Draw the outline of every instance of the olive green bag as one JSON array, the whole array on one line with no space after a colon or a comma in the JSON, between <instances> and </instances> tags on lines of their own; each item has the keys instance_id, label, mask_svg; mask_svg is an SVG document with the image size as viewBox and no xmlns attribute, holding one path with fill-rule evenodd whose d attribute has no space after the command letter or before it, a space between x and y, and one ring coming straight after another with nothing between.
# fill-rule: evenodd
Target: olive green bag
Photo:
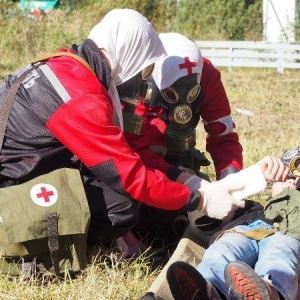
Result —
<instances>
[{"instance_id":1,"label":"olive green bag","mask_svg":"<svg viewBox=\"0 0 300 300\"><path fill-rule=\"evenodd\" d=\"M75 169L62 168L41 176L22 184L0 189L0 273L30 277L33 274L38 274L42 271L58 276L66 272L71 273L81 270L87 265L87 246L86 239L90 218L90 213L79 171ZM2 148L8 119L13 102L20 85L33 70L39 67L40 63L31 63L33 64L16 78L5 96L0 108L0 153ZM58 55L66 55L59 52ZM78 59L77 55L71 55Z\"/></svg>"},{"instance_id":2,"label":"olive green bag","mask_svg":"<svg viewBox=\"0 0 300 300\"><path fill-rule=\"evenodd\" d=\"M0 189L0 272L5 274L30 276L37 271L48 271L58 276L66 272L76 272L86 267L87 263L87 250L86 237L90 219L90 213L79 171L75 169L62 168L38 177L25 183Z\"/></svg>"}]
</instances>

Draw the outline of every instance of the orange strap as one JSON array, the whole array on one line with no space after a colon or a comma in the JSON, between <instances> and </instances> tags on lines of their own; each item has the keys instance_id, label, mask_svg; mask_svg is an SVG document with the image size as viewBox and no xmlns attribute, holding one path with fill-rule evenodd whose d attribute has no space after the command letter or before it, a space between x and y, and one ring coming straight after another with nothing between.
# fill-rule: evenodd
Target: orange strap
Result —
<instances>
[{"instance_id":1,"label":"orange strap","mask_svg":"<svg viewBox=\"0 0 300 300\"><path fill-rule=\"evenodd\" d=\"M39 58L34 61L33 63L40 62L38 61L43 61L50 58L55 57L64 56L68 56L73 58L80 62L87 68L96 76L95 72L93 70L89 64L83 59L79 56L73 53L67 52L57 52Z\"/></svg>"}]
</instances>

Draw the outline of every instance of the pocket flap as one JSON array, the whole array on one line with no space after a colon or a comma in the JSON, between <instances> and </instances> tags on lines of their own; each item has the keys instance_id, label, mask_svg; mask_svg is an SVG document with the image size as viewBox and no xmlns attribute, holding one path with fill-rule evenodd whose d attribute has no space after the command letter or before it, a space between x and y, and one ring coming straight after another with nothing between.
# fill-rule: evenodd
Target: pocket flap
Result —
<instances>
[{"instance_id":1,"label":"pocket flap","mask_svg":"<svg viewBox=\"0 0 300 300\"><path fill-rule=\"evenodd\" d=\"M63 168L35 178L22 184L0 189L0 213L8 239L8 243L16 243L36 239L48 237L47 224L47 213L52 212L57 212L58 216L58 231L59 235L81 234L87 232L90 219L90 213L85 193L79 171L75 169Z\"/></svg>"}]
</instances>

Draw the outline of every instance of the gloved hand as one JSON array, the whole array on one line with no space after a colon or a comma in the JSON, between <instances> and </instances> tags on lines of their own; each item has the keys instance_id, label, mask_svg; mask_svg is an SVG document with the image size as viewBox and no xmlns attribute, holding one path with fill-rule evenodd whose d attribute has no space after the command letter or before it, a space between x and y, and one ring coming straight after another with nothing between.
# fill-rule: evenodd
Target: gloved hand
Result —
<instances>
[{"instance_id":1,"label":"gloved hand","mask_svg":"<svg viewBox=\"0 0 300 300\"><path fill-rule=\"evenodd\" d=\"M218 182L218 184L212 184L208 185L204 188L199 189L203 192L203 206L202 210L208 217L219 219L223 219L228 216L233 214L235 210L246 205L244 200L237 200L231 196L232 191L243 189L244 185L241 183L234 182L232 183L224 183Z\"/></svg>"}]
</instances>

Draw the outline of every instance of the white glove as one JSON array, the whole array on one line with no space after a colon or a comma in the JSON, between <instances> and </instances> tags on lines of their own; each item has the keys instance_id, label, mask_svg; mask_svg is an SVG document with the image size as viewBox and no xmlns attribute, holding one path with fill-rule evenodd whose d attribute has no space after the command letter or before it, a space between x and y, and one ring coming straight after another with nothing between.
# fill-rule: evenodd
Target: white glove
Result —
<instances>
[{"instance_id":1,"label":"white glove","mask_svg":"<svg viewBox=\"0 0 300 300\"><path fill-rule=\"evenodd\" d=\"M263 192L267 185L267 183L263 173L260 167L256 164L251 166L236 173L228 175L223 179L217 182L216 184L223 183L239 183L244 185L243 188L233 191L232 194L233 197L238 200L244 199L250 196L258 193Z\"/></svg>"},{"instance_id":2,"label":"white glove","mask_svg":"<svg viewBox=\"0 0 300 300\"><path fill-rule=\"evenodd\" d=\"M241 183L236 183L238 182L220 184L220 182L217 184L212 184L200 190L204 191L203 207L202 211L208 216L212 218L222 219L234 213L237 208L245 206L245 201L236 199L230 194L234 191L243 189L244 185Z\"/></svg>"},{"instance_id":3,"label":"white glove","mask_svg":"<svg viewBox=\"0 0 300 300\"><path fill-rule=\"evenodd\" d=\"M266 181L260 167L256 164L236 173L228 175L224 179L211 183L207 182L208 184L202 186L200 190L204 192L208 191L208 194L205 194L204 199L204 209L200 211L196 210L188 213L190 223L194 226L196 226L196 220L204 215L221 219L226 215L226 209L231 202L232 207L232 211L228 214L232 214L237 207L244 206L244 201L237 202L247 197L263 191L266 187ZM215 212L212 208L205 209L205 205L208 206L207 202L208 198L212 199L208 202L215 202L216 210ZM188 178L186 185L197 187L197 180ZM228 197L232 199L231 194L236 199L230 202L224 203ZM215 217L215 214L222 215L223 213L223 217ZM230 195L228 191L230 188ZM219 199L220 196L224 198Z\"/></svg>"}]
</instances>

